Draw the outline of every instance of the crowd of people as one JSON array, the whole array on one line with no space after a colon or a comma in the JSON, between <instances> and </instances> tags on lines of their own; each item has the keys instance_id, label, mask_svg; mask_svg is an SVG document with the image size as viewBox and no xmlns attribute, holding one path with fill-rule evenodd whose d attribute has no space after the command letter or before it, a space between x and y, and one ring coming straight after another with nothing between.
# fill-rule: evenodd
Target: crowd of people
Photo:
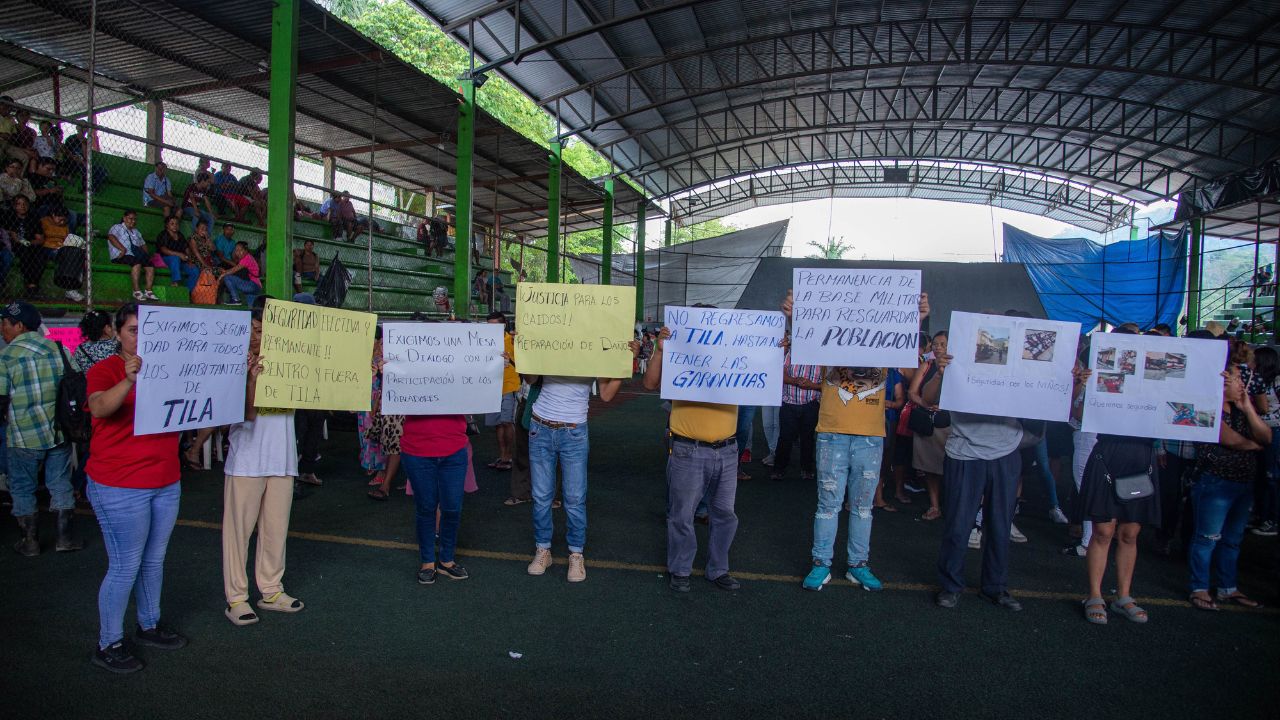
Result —
<instances>
[{"instance_id":1,"label":"crowd of people","mask_svg":"<svg viewBox=\"0 0 1280 720\"><path fill-rule=\"evenodd\" d=\"M1089 338L1084 338L1075 368L1071 421L1047 423L943 410L937 406L951 360L945 331L924 336L915 368L821 367L794 364L786 350L782 404L764 414L771 480L787 481L793 464L800 480L815 483L816 500L804 590L821 591L833 578L841 512L846 514L845 580L870 592L885 587L872 566L871 540L877 512L901 512L927 497L921 520L943 524L936 565L938 607L953 608L962 600L968 549L981 549L980 595L1001 609L1020 611L1022 603L1008 591L1009 543L1027 541L1013 523L1020 510L1024 471L1034 466L1043 483L1053 523L1079 525L1081 535L1062 554L1082 558L1082 617L1095 625L1117 616L1141 624L1150 617L1132 593L1141 527L1158 527L1152 547L1166 555L1179 543L1187 561L1187 596L1192 607L1210 612L1225 604L1259 607L1238 585L1240 547L1250 522L1256 535L1275 536L1280 414L1280 359L1275 351L1196 330L1187 336L1232 344L1223 373L1222 431L1216 443L1181 443L1082 432ZM133 434L134 387L146 360L138 354L136 303L114 313L89 312L80 324L84 339L72 357L42 333L42 317L32 305L16 300L1 311L0 378L9 491L21 536L14 549L27 557L40 554L36 490L41 466L56 522L56 551L69 553L85 546L72 529L77 496L90 502L102 531L109 566L99 592L100 633L92 662L115 673L142 669L136 646L177 650L187 639L163 623L159 601L167 541L176 521L183 468L204 469L197 452L215 430L196 431L182 451L182 433ZM260 612L297 613L306 606L284 590L285 539L298 484L323 485L315 472L325 414L263 407L255 393L265 295L253 300L244 421L223 430L230 448L224 464L223 564L224 614L234 626L258 623ZM532 554L526 573L544 576L554 569L552 510L565 511L566 581L587 580L589 405L593 392L606 404L615 398L624 379L519 374L509 318L497 309L486 320L506 328L500 408L483 420L497 435L497 456L487 467L511 474L507 507L531 504ZM476 489L472 443L478 424L464 415L390 416L380 411L382 355L379 327L372 360L371 410L358 416L359 461L369 476L368 498L384 502L396 487L413 496L420 555L415 579L422 585L471 577L454 557L465 494ZM673 592L691 592L699 522L708 526L705 577L714 588L736 592L743 584L731 573L730 555L738 524L737 486L751 478L751 430L757 408L694 401L670 401L667 428L667 582ZM58 415L60 385L82 372L93 432L75 454ZM638 330L629 350L645 362L639 381L647 391L660 388L668 329ZM1135 501L1118 498L1115 483L1142 475L1153 491ZM245 567L249 536L258 532L253 604ZM1058 502L1056 477L1069 467L1075 489L1069 502ZM137 606L136 627L127 636L123 618L131 595ZM1117 591L1107 599L1103 578L1113 563ZM922 323L930 316L927 294L918 303ZM1141 333L1130 323L1112 333ZM781 307L790 317L790 294Z\"/></svg>"}]
</instances>

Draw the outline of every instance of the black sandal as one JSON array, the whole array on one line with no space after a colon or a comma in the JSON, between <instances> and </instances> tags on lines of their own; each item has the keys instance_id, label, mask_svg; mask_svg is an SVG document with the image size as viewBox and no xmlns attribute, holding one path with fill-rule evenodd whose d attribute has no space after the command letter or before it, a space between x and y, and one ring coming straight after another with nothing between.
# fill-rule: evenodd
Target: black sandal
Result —
<instances>
[{"instance_id":1,"label":"black sandal","mask_svg":"<svg viewBox=\"0 0 1280 720\"><path fill-rule=\"evenodd\" d=\"M368 498L379 501L384 501L388 500L388 492L381 487L377 487L367 493Z\"/></svg>"}]
</instances>

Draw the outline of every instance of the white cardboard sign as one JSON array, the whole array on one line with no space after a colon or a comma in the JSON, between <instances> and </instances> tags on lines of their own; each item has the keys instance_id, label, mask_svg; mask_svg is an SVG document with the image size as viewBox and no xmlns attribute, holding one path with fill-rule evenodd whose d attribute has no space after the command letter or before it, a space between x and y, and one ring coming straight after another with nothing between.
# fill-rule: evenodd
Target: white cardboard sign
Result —
<instances>
[{"instance_id":1,"label":"white cardboard sign","mask_svg":"<svg viewBox=\"0 0 1280 720\"><path fill-rule=\"evenodd\" d=\"M142 360L136 391L134 427L137 436L233 424L243 421L250 326L250 312L244 311L140 305L138 315L138 353Z\"/></svg>"},{"instance_id":2,"label":"white cardboard sign","mask_svg":"<svg viewBox=\"0 0 1280 720\"><path fill-rule=\"evenodd\" d=\"M919 270L899 270L824 268L796 268L793 272L793 320L792 355L794 363L838 367L915 367L918 363L917 349L920 320L918 306L921 289L921 274Z\"/></svg>"},{"instance_id":3,"label":"white cardboard sign","mask_svg":"<svg viewBox=\"0 0 1280 720\"><path fill-rule=\"evenodd\" d=\"M1081 329L1080 323L958 312L952 312L948 335L948 352L953 358L945 372L939 405L943 409L1008 417L1065 422L1069 417L1073 382L1072 375Z\"/></svg>"},{"instance_id":4,"label":"white cardboard sign","mask_svg":"<svg viewBox=\"0 0 1280 720\"><path fill-rule=\"evenodd\" d=\"M397 322L383 324L383 348L382 413L394 415L436 415L498 412L501 406L501 392L505 362L502 356L504 350L503 325L487 323L426 323Z\"/></svg>"},{"instance_id":5,"label":"white cardboard sign","mask_svg":"<svg viewBox=\"0 0 1280 720\"><path fill-rule=\"evenodd\" d=\"M1086 388L1082 422L1083 431L1129 436L1205 442L1217 442L1219 435L1224 384L1220 375L1226 363L1227 344L1223 341L1105 333L1094 333L1091 341L1089 365L1093 372Z\"/></svg>"},{"instance_id":6,"label":"white cardboard sign","mask_svg":"<svg viewBox=\"0 0 1280 720\"><path fill-rule=\"evenodd\" d=\"M781 402L784 352L780 344L785 332L785 316L780 312L667 306L665 312L665 324L673 335L663 343L661 398L749 406L780 406Z\"/></svg>"}]
</instances>

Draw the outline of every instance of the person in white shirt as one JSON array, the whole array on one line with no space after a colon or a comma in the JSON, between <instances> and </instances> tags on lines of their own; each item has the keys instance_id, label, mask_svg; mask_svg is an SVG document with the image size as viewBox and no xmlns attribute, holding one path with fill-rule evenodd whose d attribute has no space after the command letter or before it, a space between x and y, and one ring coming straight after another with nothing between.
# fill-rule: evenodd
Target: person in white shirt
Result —
<instances>
[{"instance_id":1,"label":"person in white shirt","mask_svg":"<svg viewBox=\"0 0 1280 720\"><path fill-rule=\"evenodd\" d=\"M547 376L528 378L533 385L530 395L531 415L528 435L529 457L532 480L533 520L536 550L527 570L529 575L542 576L552 564L551 543L553 531L552 504L555 494L557 464L562 471L563 507L566 513L566 539L570 552L567 578L568 582L582 582L586 578L584 552L587 521L585 501L587 490L587 464L589 449L587 419L592 384L598 381L601 401L608 402L614 398L622 383L621 379L578 377ZM639 351L639 342L632 341L630 345L633 355Z\"/></svg>"},{"instance_id":2,"label":"person in white shirt","mask_svg":"<svg viewBox=\"0 0 1280 720\"><path fill-rule=\"evenodd\" d=\"M250 538L256 526L258 535L255 562L256 583L262 596L257 603L258 609L295 614L304 608L303 603L284 592L282 580L285 569L285 547L297 468L294 411L255 407L255 385L262 368L260 361L261 324L262 310L260 306L253 311L246 389L244 422L232 425L229 433L230 451L225 463L224 508L222 531L224 589L226 598L225 616L236 626L255 624L259 618L248 605L247 552Z\"/></svg>"},{"instance_id":3,"label":"person in white shirt","mask_svg":"<svg viewBox=\"0 0 1280 720\"><path fill-rule=\"evenodd\" d=\"M137 212L131 209L124 212L121 222L111 227L108 233L109 256L111 262L129 266L134 299L140 302L159 300L153 291L154 273L145 239L137 228ZM145 272L145 293L139 289L139 278Z\"/></svg>"}]
</instances>

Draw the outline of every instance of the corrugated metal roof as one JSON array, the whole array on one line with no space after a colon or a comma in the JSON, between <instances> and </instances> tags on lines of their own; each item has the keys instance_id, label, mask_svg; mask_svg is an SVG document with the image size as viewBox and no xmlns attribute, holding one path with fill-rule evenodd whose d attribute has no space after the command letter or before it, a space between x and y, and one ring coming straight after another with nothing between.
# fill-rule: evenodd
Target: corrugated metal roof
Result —
<instances>
[{"instance_id":1,"label":"corrugated metal roof","mask_svg":"<svg viewBox=\"0 0 1280 720\"><path fill-rule=\"evenodd\" d=\"M308 0L301 9L296 135L300 154L316 156L326 151L399 143L400 147L378 151L371 161L367 152L344 155L339 166L384 181L412 190L455 185L457 92L404 63ZM266 136L268 108L267 91L272 4L258 0L173 0L134 0L128 3L98 3L95 69L105 87L99 101L162 99L190 117L251 135ZM546 233L547 150L480 111L476 119L475 164L475 217L480 224L493 225L496 211L505 230L538 236ZM59 66L81 75L88 59L88 0L35 0L0 12L0 56L16 61L0 71L0 83L21 83L9 90L16 98L38 100L49 84L47 76L23 82L23 74ZM561 184L567 229L597 228L603 201L600 187L565 165ZM615 216L621 221L634 215L642 196L623 183L617 183ZM84 109L67 107L63 114ZM433 142L406 145L427 138Z\"/></svg>"}]
</instances>

